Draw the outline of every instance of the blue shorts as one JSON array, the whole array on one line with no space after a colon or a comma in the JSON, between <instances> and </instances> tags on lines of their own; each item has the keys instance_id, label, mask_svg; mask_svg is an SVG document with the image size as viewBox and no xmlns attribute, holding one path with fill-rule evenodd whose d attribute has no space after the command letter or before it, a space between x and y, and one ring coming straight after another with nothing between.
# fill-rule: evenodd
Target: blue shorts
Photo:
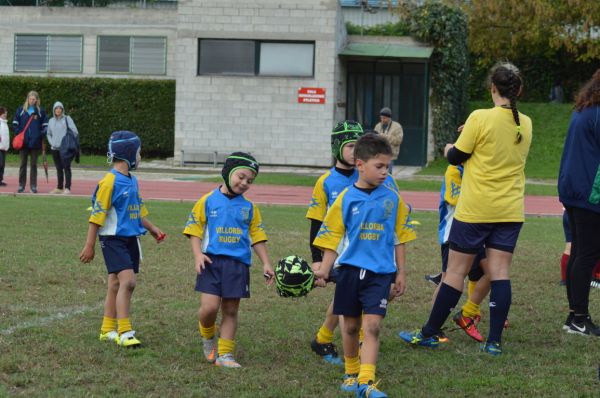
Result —
<instances>
[{"instance_id":1,"label":"blue shorts","mask_svg":"<svg viewBox=\"0 0 600 398\"><path fill-rule=\"evenodd\" d=\"M468 275L470 281L478 281L484 274L484 272L480 265L481 260L486 258L485 248L481 248L474 259L474 260ZM449 244L447 243L441 245L442 271L442 272L446 272L448 263L449 248Z\"/></svg>"},{"instance_id":2,"label":"blue shorts","mask_svg":"<svg viewBox=\"0 0 600 398\"><path fill-rule=\"evenodd\" d=\"M572 235L570 226L567 213L565 210L563 213L563 229L565 238L565 242L568 243L572 242Z\"/></svg>"},{"instance_id":3,"label":"blue shorts","mask_svg":"<svg viewBox=\"0 0 600 398\"><path fill-rule=\"evenodd\" d=\"M450 249L467 254L476 254L484 247L503 251L513 253L523 223L519 222L478 223L467 223L454 219L451 228L449 238Z\"/></svg>"},{"instance_id":4,"label":"blue shorts","mask_svg":"<svg viewBox=\"0 0 600 398\"><path fill-rule=\"evenodd\" d=\"M356 317L360 317L362 313L380 315L385 317L387 308L387 302L390 290L390 286L394 281L395 273L387 274L378 274L371 271L356 267L345 265L341 265L338 269L336 285L333 306L333 314L338 315Z\"/></svg>"},{"instance_id":5,"label":"blue shorts","mask_svg":"<svg viewBox=\"0 0 600 398\"><path fill-rule=\"evenodd\" d=\"M99 239L107 270L109 274L114 273L116 274L123 270L132 269L135 273L139 272L140 249L139 244L138 237L99 236Z\"/></svg>"},{"instance_id":6,"label":"blue shorts","mask_svg":"<svg viewBox=\"0 0 600 398\"><path fill-rule=\"evenodd\" d=\"M224 298L250 298L249 286L250 282L249 266L239 261L228 256L206 254L212 259L212 263L207 263L202 273L197 275L195 290L199 292L211 294Z\"/></svg>"}]
</instances>

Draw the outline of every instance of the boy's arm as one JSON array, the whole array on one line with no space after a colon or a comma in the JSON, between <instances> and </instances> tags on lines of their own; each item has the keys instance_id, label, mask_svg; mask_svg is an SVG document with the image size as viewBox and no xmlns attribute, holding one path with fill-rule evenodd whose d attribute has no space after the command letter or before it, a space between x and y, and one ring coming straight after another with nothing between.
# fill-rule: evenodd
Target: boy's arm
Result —
<instances>
[{"instance_id":1,"label":"boy's arm","mask_svg":"<svg viewBox=\"0 0 600 398\"><path fill-rule=\"evenodd\" d=\"M88 263L92 261L95 255L94 246L95 248L95 242L98 231L100 227L99 225L89 221L88 233L87 234L86 241L84 247L79 256L80 260L84 263Z\"/></svg>"},{"instance_id":2,"label":"boy's arm","mask_svg":"<svg viewBox=\"0 0 600 398\"><path fill-rule=\"evenodd\" d=\"M202 252L202 240L198 237L190 234L189 238L191 243L192 251L194 255L196 272L199 274L203 271L207 263L212 263L212 261L206 254Z\"/></svg>"},{"instance_id":3,"label":"boy's arm","mask_svg":"<svg viewBox=\"0 0 600 398\"><path fill-rule=\"evenodd\" d=\"M399 244L394 247L395 252L395 256L397 268L397 272L393 287L392 288L390 296L390 300L391 300L404 294L406 287L406 281L405 258L405 244Z\"/></svg>"},{"instance_id":4,"label":"boy's arm","mask_svg":"<svg viewBox=\"0 0 600 398\"><path fill-rule=\"evenodd\" d=\"M253 249L261 261L263 265L263 275L265 276L267 285L271 285L273 282L274 272L269 259L266 243L264 240L253 245Z\"/></svg>"},{"instance_id":5,"label":"boy's arm","mask_svg":"<svg viewBox=\"0 0 600 398\"><path fill-rule=\"evenodd\" d=\"M142 217L142 224L144 228L148 230L155 239L156 239L157 243L160 243L167 236L161 230L150 222L146 217Z\"/></svg>"}]
</instances>

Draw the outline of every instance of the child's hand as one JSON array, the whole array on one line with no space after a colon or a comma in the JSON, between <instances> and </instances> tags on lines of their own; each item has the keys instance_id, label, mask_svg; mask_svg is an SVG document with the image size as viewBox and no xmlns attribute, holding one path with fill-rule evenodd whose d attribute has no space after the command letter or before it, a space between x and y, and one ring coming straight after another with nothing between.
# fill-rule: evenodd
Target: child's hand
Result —
<instances>
[{"instance_id":1,"label":"child's hand","mask_svg":"<svg viewBox=\"0 0 600 398\"><path fill-rule=\"evenodd\" d=\"M320 268L321 263L314 263L319 265L319 268L315 269L314 267L313 269L315 280L315 285L321 287L326 287L327 283L327 278L329 277L329 273L326 273L322 270Z\"/></svg>"},{"instance_id":2,"label":"child's hand","mask_svg":"<svg viewBox=\"0 0 600 398\"><path fill-rule=\"evenodd\" d=\"M202 253L195 260L195 268L197 273L200 274L205 268L207 264L207 263L211 265L212 261L206 254Z\"/></svg>"},{"instance_id":3,"label":"child's hand","mask_svg":"<svg viewBox=\"0 0 600 398\"><path fill-rule=\"evenodd\" d=\"M311 268L313 271L314 272L320 269L322 263L320 261L318 262L314 262L311 264Z\"/></svg>"},{"instance_id":4,"label":"child's hand","mask_svg":"<svg viewBox=\"0 0 600 398\"><path fill-rule=\"evenodd\" d=\"M390 301L397 297L402 296L404 293L406 288L405 273L403 272L398 272L395 281L391 286L389 299Z\"/></svg>"},{"instance_id":5,"label":"child's hand","mask_svg":"<svg viewBox=\"0 0 600 398\"><path fill-rule=\"evenodd\" d=\"M149 231L151 234L155 239L157 243L161 243L166 237L166 234L161 231L158 227L155 227L149 230Z\"/></svg>"},{"instance_id":6,"label":"child's hand","mask_svg":"<svg viewBox=\"0 0 600 398\"><path fill-rule=\"evenodd\" d=\"M79 256L80 261L84 263L88 263L92 261L94 258L95 254L94 250L94 246L91 246L85 245Z\"/></svg>"},{"instance_id":7,"label":"child's hand","mask_svg":"<svg viewBox=\"0 0 600 398\"><path fill-rule=\"evenodd\" d=\"M274 272L272 268L269 264L267 264L263 266L263 275L265 278L265 283L269 286L271 286L274 282L274 276L275 276Z\"/></svg>"}]
</instances>

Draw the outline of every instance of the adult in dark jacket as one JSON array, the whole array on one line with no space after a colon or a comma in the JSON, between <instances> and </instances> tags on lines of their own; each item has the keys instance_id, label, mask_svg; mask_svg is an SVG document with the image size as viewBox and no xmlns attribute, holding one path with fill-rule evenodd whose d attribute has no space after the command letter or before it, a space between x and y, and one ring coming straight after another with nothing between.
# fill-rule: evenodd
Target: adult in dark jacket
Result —
<instances>
[{"instance_id":1,"label":"adult in dark jacket","mask_svg":"<svg viewBox=\"0 0 600 398\"><path fill-rule=\"evenodd\" d=\"M566 283L570 312L563 328L570 333L576 334L600 336L600 328L594 324L589 313L589 298L591 274L596 263L600 258L600 68L582 88L576 98L575 109L572 114L564 146L560 167L558 183L559 198L566 209L572 235L571 255L567 266Z\"/></svg>"},{"instance_id":2,"label":"adult in dark jacket","mask_svg":"<svg viewBox=\"0 0 600 398\"><path fill-rule=\"evenodd\" d=\"M47 138L50 145L57 174L57 187L49 192L52 194L70 194L71 184L71 163L72 159L64 159L61 155L63 141L69 129L76 137L78 134L78 130L72 118L64 113L64 107L62 103L58 101L53 106L53 116L49 121L47 131Z\"/></svg>"},{"instance_id":3,"label":"adult in dark jacket","mask_svg":"<svg viewBox=\"0 0 600 398\"><path fill-rule=\"evenodd\" d=\"M45 111L41 106L41 102L38 93L34 91L30 91L27 96L24 104L17 109L12 122L14 133L17 134L23 131L27 127L25 134L23 147L20 151L19 185L18 192L20 193L24 192L27 176L27 161L29 156L31 156L30 187L31 193L37 193L37 161L41 148L42 150L43 137L46 133L48 123L48 119Z\"/></svg>"}]
</instances>

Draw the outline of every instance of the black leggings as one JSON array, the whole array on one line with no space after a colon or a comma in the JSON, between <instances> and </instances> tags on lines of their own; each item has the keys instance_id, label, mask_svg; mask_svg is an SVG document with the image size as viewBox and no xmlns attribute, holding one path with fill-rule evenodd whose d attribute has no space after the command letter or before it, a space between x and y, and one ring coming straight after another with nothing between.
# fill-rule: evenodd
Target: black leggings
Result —
<instances>
[{"instance_id":1,"label":"black leggings","mask_svg":"<svg viewBox=\"0 0 600 398\"><path fill-rule=\"evenodd\" d=\"M566 279L567 295L570 310L574 311L578 315L585 315L589 314L589 300L590 284L593 270L600 257L600 213L594 212L580 208L566 207L566 209L572 234L572 242L570 258L567 267Z\"/></svg>"},{"instance_id":2,"label":"black leggings","mask_svg":"<svg viewBox=\"0 0 600 398\"><path fill-rule=\"evenodd\" d=\"M63 164L60 155L60 151L56 150L52 150L52 155L56 170L57 174L57 189L63 189L63 185L67 189L71 189L71 169L70 164Z\"/></svg>"}]
</instances>

